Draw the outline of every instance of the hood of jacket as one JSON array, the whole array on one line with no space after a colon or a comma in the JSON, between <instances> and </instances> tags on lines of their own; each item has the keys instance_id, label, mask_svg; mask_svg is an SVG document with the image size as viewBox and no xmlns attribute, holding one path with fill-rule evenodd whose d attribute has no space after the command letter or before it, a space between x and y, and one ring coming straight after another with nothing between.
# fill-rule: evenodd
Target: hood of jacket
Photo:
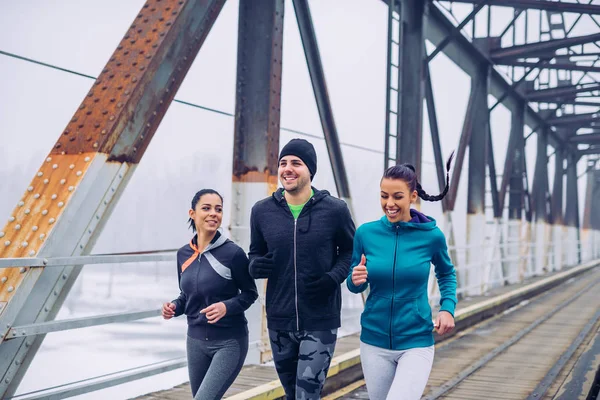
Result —
<instances>
[{"instance_id":1,"label":"hood of jacket","mask_svg":"<svg viewBox=\"0 0 600 400\"><path fill-rule=\"evenodd\" d=\"M325 190L319 190L314 187L311 187L313 191L313 195L306 204L307 205L311 203L316 203L320 201L325 197L330 195L329 191ZM286 191L282 188L278 188L274 193L273 191L272 197L277 203L287 205L284 193Z\"/></svg>"},{"instance_id":2,"label":"hood of jacket","mask_svg":"<svg viewBox=\"0 0 600 400\"><path fill-rule=\"evenodd\" d=\"M410 209L411 220L406 222L405 221L401 221L393 223L389 221L385 214L380 220L383 224L391 230L394 230L398 228L424 230L426 231L435 229L437 225L435 219L422 213L414 209Z\"/></svg>"},{"instance_id":3,"label":"hood of jacket","mask_svg":"<svg viewBox=\"0 0 600 400\"><path fill-rule=\"evenodd\" d=\"M215 235L207 247L201 252L198 248L198 238L197 234L192 238L189 245L195 251L193 252L200 254L212 250L221 246L228 242L229 240L217 230Z\"/></svg>"}]
</instances>

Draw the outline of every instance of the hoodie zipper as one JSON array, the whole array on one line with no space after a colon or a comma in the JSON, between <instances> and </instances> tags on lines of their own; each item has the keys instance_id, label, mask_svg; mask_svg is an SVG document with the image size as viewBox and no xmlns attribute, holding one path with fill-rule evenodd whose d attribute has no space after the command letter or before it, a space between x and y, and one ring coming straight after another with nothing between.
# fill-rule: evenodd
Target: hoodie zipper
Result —
<instances>
[{"instance_id":1,"label":"hoodie zipper","mask_svg":"<svg viewBox=\"0 0 600 400\"><path fill-rule=\"evenodd\" d=\"M294 278L295 290L295 302L296 314L297 330L299 331L299 321L298 300L297 279L297 271L296 254L297 256L296 249L296 241L297 223L297 219L294 219L294 272L295 280Z\"/></svg>"},{"instance_id":2,"label":"hoodie zipper","mask_svg":"<svg viewBox=\"0 0 600 400\"><path fill-rule=\"evenodd\" d=\"M297 283L297 218L294 218L294 238L293 242L294 248L294 278L295 300L296 322L297 330L300 331L299 322L298 294ZM283 196L280 201L281 203L293 217L293 215L286 202ZM314 201L314 195L312 196L309 201ZM305 210L306 206L301 210L301 214Z\"/></svg>"},{"instance_id":3,"label":"hoodie zipper","mask_svg":"<svg viewBox=\"0 0 600 400\"><path fill-rule=\"evenodd\" d=\"M391 303L390 322L390 349L393 349L393 342L392 344L393 336L392 326L393 316L394 303L395 293L395 277L396 259L398 239L398 231L399 227L396 226L395 234L395 238L394 257L393 263L392 286L392 299Z\"/></svg>"}]
</instances>

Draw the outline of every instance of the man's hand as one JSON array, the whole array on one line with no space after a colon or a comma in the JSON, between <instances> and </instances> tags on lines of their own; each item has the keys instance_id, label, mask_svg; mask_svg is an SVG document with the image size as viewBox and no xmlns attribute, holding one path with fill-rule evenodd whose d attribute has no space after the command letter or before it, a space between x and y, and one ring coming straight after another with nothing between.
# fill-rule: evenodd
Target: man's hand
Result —
<instances>
[{"instance_id":1,"label":"man's hand","mask_svg":"<svg viewBox=\"0 0 600 400\"><path fill-rule=\"evenodd\" d=\"M215 303L205 308L200 311L201 314L206 314L207 319L209 323L213 324L217 322L227 314L226 305L222 302L218 302L220 303Z\"/></svg>"},{"instance_id":2,"label":"man's hand","mask_svg":"<svg viewBox=\"0 0 600 400\"><path fill-rule=\"evenodd\" d=\"M269 277L274 267L274 255L271 251L264 256L255 258L250 262L249 269L250 276L256 279L264 279Z\"/></svg>"}]
</instances>

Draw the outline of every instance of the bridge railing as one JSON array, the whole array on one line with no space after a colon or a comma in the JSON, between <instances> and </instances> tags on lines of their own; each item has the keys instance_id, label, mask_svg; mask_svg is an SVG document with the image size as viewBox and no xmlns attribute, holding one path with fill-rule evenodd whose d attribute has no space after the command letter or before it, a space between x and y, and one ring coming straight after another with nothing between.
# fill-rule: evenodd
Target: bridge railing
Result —
<instances>
[{"instance_id":1,"label":"bridge railing","mask_svg":"<svg viewBox=\"0 0 600 400\"><path fill-rule=\"evenodd\" d=\"M600 258L600 235L594 234L591 240L568 240L560 242L550 240L543 243L543 251L537 253L538 259L540 254L544 257L536 263L536 250L540 243L511 240L496 244L489 243L476 249L472 246L450 246L449 250L455 263L459 282L457 293L461 297L477 294L483 294L493 288L520 282L530 277L547 274L557 270L596 258ZM12 399L27 400L46 398L65 398L103 389L184 367L188 364L185 356L98 376L67 384L16 396ZM143 263L175 262L176 254L174 250L140 253L114 254L69 257L33 258L8 258L0 259L0 277L3 268L50 268L79 265L98 268ZM160 316L160 310L156 308L143 310L129 311L78 318L58 320L11 327L3 340L9 341L18 338L109 324L127 322ZM432 306L439 301L439 291L435 284L432 268L432 278L430 282L430 299ZM538 263L545 263L542 269L537 268ZM251 343L259 347L262 343ZM482 256L476 259L473 254Z\"/></svg>"},{"instance_id":2,"label":"bridge railing","mask_svg":"<svg viewBox=\"0 0 600 400\"><path fill-rule=\"evenodd\" d=\"M486 243L480 246L449 246L449 251L455 264L458 282L457 295L462 298L474 295L484 295L491 289L503 286L522 282L526 279L536 276L540 276L595 259L600 258L600 233L592 232L589 238L579 240L575 239L549 240L542 242L514 240L508 240L502 243ZM430 301L433 307L439 300L439 291L434 279L434 272L432 268L430 282Z\"/></svg>"},{"instance_id":3,"label":"bridge railing","mask_svg":"<svg viewBox=\"0 0 600 400\"><path fill-rule=\"evenodd\" d=\"M79 381L15 396L11 399L27 400L51 398L59 399L71 397L103 389L185 367L187 363L186 357L179 357L163 361L102 375ZM117 264L125 266L140 263L176 262L176 250L165 250L152 252L79 256L71 257L33 258L0 258L0 277L2 269L11 268L56 268L83 265L87 267L109 268ZM116 323L130 322L160 316L162 311L156 307L151 309L130 311L77 318L57 320L10 327L4 339L9 341L14 339L37 335Z\"/></svg>"}]
</instances>

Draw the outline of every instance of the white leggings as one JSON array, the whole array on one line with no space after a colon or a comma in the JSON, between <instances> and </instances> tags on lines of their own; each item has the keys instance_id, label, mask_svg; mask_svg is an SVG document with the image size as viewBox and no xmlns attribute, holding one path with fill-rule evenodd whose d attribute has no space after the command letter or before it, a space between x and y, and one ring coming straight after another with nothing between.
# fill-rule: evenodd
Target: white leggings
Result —
<instances>
[{"instance_id":1,"label":"white leggings","mask_svg":"<svg viewBox=\"0 0 600 400\"><path fill-rule=\"evenodd\" d=\"M360 353L362 368L370 400L419 400L426 386L432 366L434 355L434 346L397 351L385 349L360 342Z\"/></svg>"}]
</instances>

